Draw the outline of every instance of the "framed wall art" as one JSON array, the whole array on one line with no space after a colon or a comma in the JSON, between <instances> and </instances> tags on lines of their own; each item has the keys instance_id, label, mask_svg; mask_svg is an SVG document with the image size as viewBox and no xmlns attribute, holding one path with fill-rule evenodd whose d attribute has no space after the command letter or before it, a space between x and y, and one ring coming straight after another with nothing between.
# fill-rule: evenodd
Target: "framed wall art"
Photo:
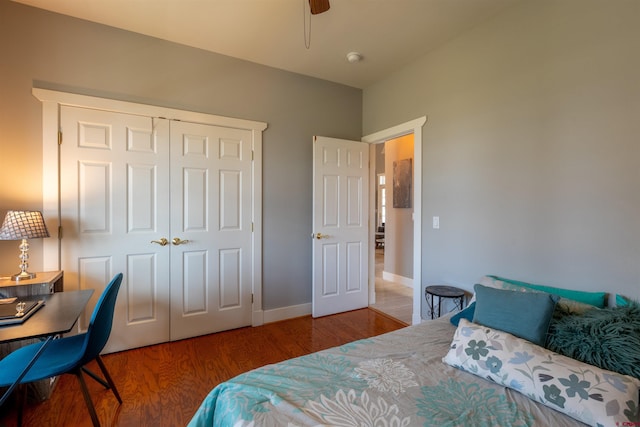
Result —
<instances>
[{"instance_id":1,"label":"framed wall art","mask_svg":"<svg viewBox=\"0 0 640 427\"><path fill-rule=\"evenodd\" d=\"M412 159L408 159L398 160L393 162L393 208L412 208Z\"/></svg>"}]
</instances>

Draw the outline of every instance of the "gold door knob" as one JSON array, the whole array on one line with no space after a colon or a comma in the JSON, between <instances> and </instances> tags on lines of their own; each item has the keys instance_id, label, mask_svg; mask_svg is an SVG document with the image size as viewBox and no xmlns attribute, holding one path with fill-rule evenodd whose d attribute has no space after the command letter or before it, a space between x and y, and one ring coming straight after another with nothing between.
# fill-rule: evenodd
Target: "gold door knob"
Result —
<instances>
[{"instance_id":1,"label":"gold door knob","mask_svg":"<svg viewBox=\"0 0 640 427\"><path fill-rule=\"evenodd\" d=\"M176 237L172 239L172 244L177 246L178 245L185 244L189 242L189 240L181 240L180 238Z\"/></svg>"},{"instance_id":2,"label":"gold door knob","mask_svg":"<svg viewBox=\"0 0 640 427\"><path fill-rule=\"evenodd\" d=\"M314 233L316 234L312 234L312 238L321 239L325 239L331 237L328 235L324 234L324 235L321 233Z\"/></svg>"},{"instance_id":3,"label":"gold door knob","mask_svg":"<svg viewBox=\"0 0 640 427\"><path fill-rule=\"evenodd\" d=\"M152 240L151 243L155 243L160 245L163 246L165 246L170 242L165 238L164 237L159 240Z\"/></svg>"}]
</instances>

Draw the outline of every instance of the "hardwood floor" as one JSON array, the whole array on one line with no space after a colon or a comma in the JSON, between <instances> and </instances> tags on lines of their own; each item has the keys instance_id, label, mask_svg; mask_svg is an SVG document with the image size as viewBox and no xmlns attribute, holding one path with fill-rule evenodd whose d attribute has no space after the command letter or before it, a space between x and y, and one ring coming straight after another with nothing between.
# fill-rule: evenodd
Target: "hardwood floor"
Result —
<instances>
[{"instance_id":1,"label":"hardwood floor","mask_svg":"<svg viewBox=\"0 0 640 427\"><path fill-rule=\"evenodd\" d=\"M209 391L216 385L239 374L258 367L402 328L402 323L368 308L315 319L309 316L273 323L258 327L250 327L106 355L103 359L123 399L123 404L119 406L113 394L91 379L86 380L102 426L185 426ZM52 396L46 402L30 404L25 408L23 426L90 426L91 422L76 378L70 374L60 377ZM15 403L10 400L0 411L0 427L16 426ZM96 372L100 372L94 361L89 367Z\"/></svg>"}]
</instances>

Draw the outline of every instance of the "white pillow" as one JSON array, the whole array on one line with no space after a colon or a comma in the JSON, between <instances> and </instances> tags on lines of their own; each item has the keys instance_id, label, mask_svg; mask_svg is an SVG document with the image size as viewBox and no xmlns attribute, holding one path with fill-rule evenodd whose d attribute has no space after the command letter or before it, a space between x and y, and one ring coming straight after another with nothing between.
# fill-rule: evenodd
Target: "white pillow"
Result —
<instances>
[{"instance_id":1,"label":"white pillow","mask_svg":"<svg viewBox=\"0 0 640 427\"><path fill-rule=\"evenodd\" d=\"M590 425L637 425L639 414L638 404L640 380L632 377L605 370L558 354L507 333L470 322L463 318L459 323L449 351L443 359L445 363L513 389L545 405Z\"/></svg>"}]
</instances>

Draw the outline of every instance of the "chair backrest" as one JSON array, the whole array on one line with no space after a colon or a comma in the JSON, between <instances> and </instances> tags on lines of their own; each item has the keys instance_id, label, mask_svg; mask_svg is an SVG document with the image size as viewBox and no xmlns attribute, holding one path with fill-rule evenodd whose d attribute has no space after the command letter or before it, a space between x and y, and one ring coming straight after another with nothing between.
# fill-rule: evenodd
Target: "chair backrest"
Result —
<instances>
[{"instance_id":1,"label":"chair backrest","mask_svg":"<svg viewBox=\"0 0 640 427\"><path fill-rule=\"evenodd\" d=\"M85 364L97 357L103 349L107 342L111 331L116 299L123 277L123 273L117 273L106 287L99 299L94 309L85 337L84 354L82 358L81 364Z\"/></svg>"}]
</instances>

